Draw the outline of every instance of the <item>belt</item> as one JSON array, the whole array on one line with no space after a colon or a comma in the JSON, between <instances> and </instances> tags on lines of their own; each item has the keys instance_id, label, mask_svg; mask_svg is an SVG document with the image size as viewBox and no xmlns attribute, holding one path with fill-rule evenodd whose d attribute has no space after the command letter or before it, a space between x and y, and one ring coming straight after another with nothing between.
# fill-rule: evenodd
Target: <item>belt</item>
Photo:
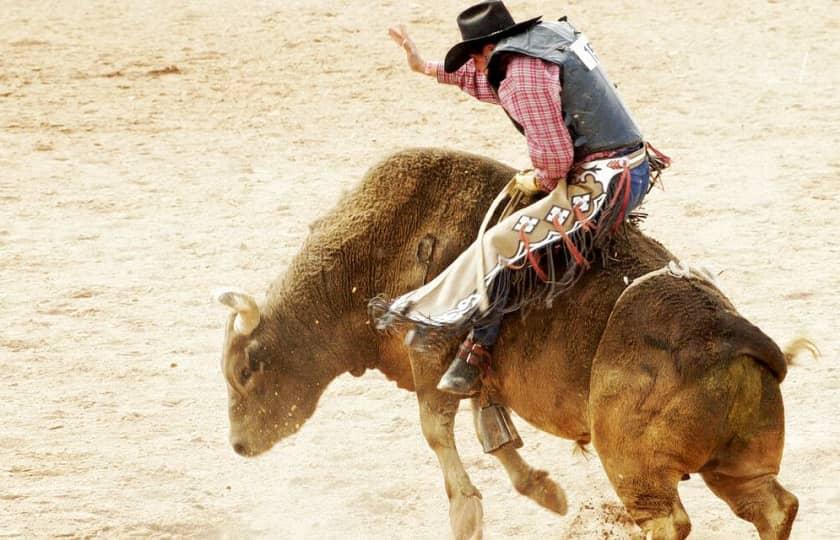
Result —
<instances>
[{"instance_id":1,"label":"belt","mask_svg":"<svg viewBox=\"0 0 840 540\"><path fill-rule=\"evenodd\" d=\"M631 169L637 167L643 163L647 156L647 150L644 146L626 155L620 156L614 156L613 159L620 160L624 160L622 164Z\"/></svg>"}]
</instances>

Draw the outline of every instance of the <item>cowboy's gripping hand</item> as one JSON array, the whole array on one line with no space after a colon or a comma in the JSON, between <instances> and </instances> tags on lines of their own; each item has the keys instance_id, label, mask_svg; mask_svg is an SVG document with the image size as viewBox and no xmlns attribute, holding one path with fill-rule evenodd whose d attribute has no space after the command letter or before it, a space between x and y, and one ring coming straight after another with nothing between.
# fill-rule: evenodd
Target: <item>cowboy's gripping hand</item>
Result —
<instances>
[{"instance_id":1,"label":"cowboy's gripping hand","mask_svg":"<svg viewBox=\"0 0 840 540\"><path fill-rule=\"evenodd\" d=\"M405 51L409 67L414 71L420 73L425 73L424 69L426 64L420 55L418 50L412 39L410 38L404 25L401 24L397 26L389 28L388 32L391 39Z\"/></svg>"},{"instance_id":2,"label":"cowboy's gripping hand","mask_svg":"<svg viewBox=\"0 0 840 540\"><path fill-rule=\"evenodd\" d=\"M541 191L535 170L526 170L518 173L514 176L515 183L515 187L525 194L528 195L532 195Z\"/></svg>"}]
</instances>

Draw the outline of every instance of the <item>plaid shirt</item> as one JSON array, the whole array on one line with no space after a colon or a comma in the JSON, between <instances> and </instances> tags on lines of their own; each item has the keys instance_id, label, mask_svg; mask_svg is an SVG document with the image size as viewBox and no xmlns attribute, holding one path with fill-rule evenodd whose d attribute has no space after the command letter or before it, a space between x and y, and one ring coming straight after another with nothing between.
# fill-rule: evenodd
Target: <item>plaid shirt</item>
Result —
<instances>
[{"instance_id":1,"label":"plaid shirt","mask_svg":"<svg viewBox=\"0 0 840 540\"><path fill-rule=\"evenodd\" d=\"M477 71L471 59L456 72L449 74L445 72L442 63L433 63L427 67L433 71L440 83L456 85L469 94L482 101L501 105L516 122L523 127L531 160L542 188L547 191L554 189L560 180L565 179L573 163L574 151L569 133L564 123L560 98L561 90L558 65L525 55L513 55L508 64L506 78L501 82L497 96L484 74Z\"/></svg>"}]
</instances>

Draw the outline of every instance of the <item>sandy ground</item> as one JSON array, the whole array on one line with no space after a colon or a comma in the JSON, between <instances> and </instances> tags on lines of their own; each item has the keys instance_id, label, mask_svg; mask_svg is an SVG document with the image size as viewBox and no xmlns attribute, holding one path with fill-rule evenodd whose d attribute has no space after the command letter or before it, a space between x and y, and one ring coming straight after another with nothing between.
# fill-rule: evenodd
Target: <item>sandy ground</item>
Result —
<instances>
[{"instance_id":1,"label":"sandy ground","mask_svg":"<svg viewBox=\"0 0 840 540\"><path fill-rule=\"evenodd\" d=\"M378 159L407 146L444 146L489 155L519 167L528 164L523 142L500 111L409 72L385 31L389 24L405 21L428 58L440 58L457 37L454 16L466 3L446 0L420 2L309 0L228 2L140 0L130 2L5 0L0 7L0 528L2 537L442 538L448 535L447 503L436 459L420 435L414 396L398 390L377 373L336 379L315 416L299 434L258 459L243 460L227 444L226 390L218 366L225 309L208 301L212 288L236 284L260 296L305 238L308 223L324 212ZM840 370L837 366L840 250L838 60L840 4L830 1L751 2L701 1L672 6L650 1L577 1L565 3L509 2L514 17L567 15L587 32L649 138L676 161L664 185L648 198L646 230L687 261L708 261L721 271L722 287L746 316L783 344L803 331L819 345L825 357L794 367L784 385L789 432L780 479L802 502L794 538L840 538ZM569 493L570 514L556 517L515 493L500 468L479 450L465 413L458 424L461 453L484 498L487 538L626 538L631 532L597 459L573 454L571 443L542 434L519 421L529 461L550 471ZM755 533L695 478L680 487L698 539L750 538Z\"/></svg>"}]
</instances>

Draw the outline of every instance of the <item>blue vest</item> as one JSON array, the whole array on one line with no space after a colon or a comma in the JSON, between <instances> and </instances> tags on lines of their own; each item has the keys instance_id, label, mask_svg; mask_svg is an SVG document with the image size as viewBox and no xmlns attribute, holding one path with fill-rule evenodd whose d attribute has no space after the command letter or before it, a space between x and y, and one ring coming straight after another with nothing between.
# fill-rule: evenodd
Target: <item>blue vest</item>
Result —
<instances>
[{"instance_id":1,"label":"blue vest","mask_svg":"<svg viewBox=\"0 0 840 540\"><path fill-rule=\"evenodd\" d=\"M580 159L592 153L636 145L643 141L642 135L616 90L614 85L610 82L585 37L564 20L558 22L542 22L521 33L501 40L496 46L488 62L488 78L491 85L498 91L499 85L505 77L506 63L503 59L506 53L515 53L538 58L559 65L564 120L572 138L575 149L575 158ZM514 121L516 128L522 131L521 127Z\"/></svg>"}]
</instances>

